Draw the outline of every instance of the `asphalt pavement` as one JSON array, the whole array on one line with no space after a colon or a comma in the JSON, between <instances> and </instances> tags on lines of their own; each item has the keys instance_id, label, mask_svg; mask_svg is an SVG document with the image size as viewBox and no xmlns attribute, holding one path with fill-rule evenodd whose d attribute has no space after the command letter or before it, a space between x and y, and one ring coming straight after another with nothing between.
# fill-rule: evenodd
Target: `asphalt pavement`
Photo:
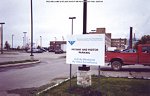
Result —
<instances>
[{"instance_id":1,"label":"asphalt pavement","mask_svg":"<svg viewBox=\"0 0 150 96\"><path fill-rule=\"evenodd\" d=\"M42 63L36 64L22 65L18 66L8 67L1 67L0 70L0 96L20 96L16 94L7 94L7 91L10 90L25 88L28 88L39 87L48 83L49 83L55 78L67 77L69 73L68 65L65 64L65 60L64 58L65 54L56 54L47 52L45 53L34 53L34 58L42 61L40 62ZM17 61L26 60L31 58L30 55L30 53L10 52L6 52L8 53L0 54L0 62ZM61 67L61 71L60 69Z\"/></svg>"}]
</instances>

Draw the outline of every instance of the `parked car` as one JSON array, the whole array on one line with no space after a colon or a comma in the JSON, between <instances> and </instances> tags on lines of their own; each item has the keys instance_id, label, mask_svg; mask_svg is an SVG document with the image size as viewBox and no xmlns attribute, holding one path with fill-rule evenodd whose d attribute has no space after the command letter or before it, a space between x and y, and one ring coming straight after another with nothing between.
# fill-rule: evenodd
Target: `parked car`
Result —
<instances>
[{"instance_id":1,"label":"parked car","mask_svg":"<svg viewBox=\"0 0 150 96\"><path fill-rule=\"evenodd\" d=\"M40 50L42 50L44 52L48 51L44 48L40 48Z\"/></svg>"},{"instance_id":2,"label":"parked car","mask_svg":"<svg viewBox=\"0 0 150 96\"><path fill-rule=\"evenodd\" d=\"M39 49L33 48L33 53L43 53L43 50ZM29 49L28 48L27 53L30 53L31 51L31 49Z\"/></svg>"},{"instance_id":3,"label":"parked car","mask_svg":"<svg viewBox=\"0 0 150 96\"><path fill-rule=\"evenodd\" d=\"M54 52L54 49L50 48L47 50L50 52Z\"/></svg>"},{"instance_id":4,"label":"parked car","mask_svg":"<svg viewBox=\"0 0 150 96\"><path fill-rule=\"evenodd\" d=\"M56 49L55 52L55 54L59 54L63 53L63 50L61 49Z\"/></svg>"}]
</instances>

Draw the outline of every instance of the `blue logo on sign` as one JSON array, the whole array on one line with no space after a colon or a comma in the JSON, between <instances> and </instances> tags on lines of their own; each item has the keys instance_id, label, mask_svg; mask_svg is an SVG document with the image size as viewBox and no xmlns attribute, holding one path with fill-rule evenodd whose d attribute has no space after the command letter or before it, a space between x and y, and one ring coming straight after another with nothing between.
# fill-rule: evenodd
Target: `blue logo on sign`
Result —
<instances>
[{"instance_id":1,"label":"blue logo on sign","mask_svg":"<svg viewBox=\"0 0 150 96\"><path fill-rule=\"evenodd\" d=\"M72 46L75 42L76 41L68 41Z\"/></svg>"}]
</instances>

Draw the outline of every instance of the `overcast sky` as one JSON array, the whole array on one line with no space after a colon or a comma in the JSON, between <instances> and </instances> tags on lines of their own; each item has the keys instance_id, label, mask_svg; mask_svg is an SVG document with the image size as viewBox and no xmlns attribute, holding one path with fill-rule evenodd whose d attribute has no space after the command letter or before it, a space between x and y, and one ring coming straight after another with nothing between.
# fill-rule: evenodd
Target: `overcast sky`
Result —
<instances>
[{"instance_id":1,"label":"overcast sky","mask_svg":"<svg viewBox=\"0 0 150 96\"><path fill-rule=\"evenodd\" d=\"M136 37L140 38L143 35L149 35L150 33L150 10L149 3L150 5L150 0L103 0L103 2L97 3L88 2L87 21L87 32L89 32L97 28L104 27L106 28L106 32L108 33L112 33L112 38L129 38L129 33L130 27L133 27L133 32L136 33ZM40 40L40 36L42 36L42 45L45 46L49 46L49 41L54 41L56 36L57 40L62 40L62 36L66 37L66 36L71 34L71 20L69 20L69 17L73 16L77 18L74 21L74 34L82 34L83 26L83 3L60 3L45 2L48 1L52 1L50 0L33 0L33 16L34 26L34 42L38 44L39 44ZM27 32L27 36L29 40L30 38L30 0L0 0L0 22L5 22L4 29L4 42L7 41L11 44L11 38L13 33L14 35L14 45L17 46L22 46L23 44L23 32ZM90 0L93 1L101 1L99 0ZM75 0L78 1L82 1L80 0Z\"/></svg>"}]
</instances>

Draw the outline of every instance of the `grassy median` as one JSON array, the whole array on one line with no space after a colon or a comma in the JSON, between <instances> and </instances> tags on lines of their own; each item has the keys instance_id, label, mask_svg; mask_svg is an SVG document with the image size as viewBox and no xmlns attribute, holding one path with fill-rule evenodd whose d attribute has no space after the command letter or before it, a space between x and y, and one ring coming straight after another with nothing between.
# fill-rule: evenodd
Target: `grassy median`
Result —
<instances>
[{"instance_id":1,"label":"grassy median","mask_svg":"<svg viewBox=\"0 0 150 96\"><path fill-rule=\"evenodd\" d=\"M92 76L92 86L86 88L82 88L82 87L76 85L76 78L73 78L72 81L72 86L73 87L69 88L69 81L63 83L58 86L51 89L37 96L149 96L150 94L150 80L138 79L119 78L110 78L102 77L99 79L98 77L94 76ZM98 86L100 85L100 87ZM100 84L99 83L100 81Z\"/></svg>"}]
</instances>

